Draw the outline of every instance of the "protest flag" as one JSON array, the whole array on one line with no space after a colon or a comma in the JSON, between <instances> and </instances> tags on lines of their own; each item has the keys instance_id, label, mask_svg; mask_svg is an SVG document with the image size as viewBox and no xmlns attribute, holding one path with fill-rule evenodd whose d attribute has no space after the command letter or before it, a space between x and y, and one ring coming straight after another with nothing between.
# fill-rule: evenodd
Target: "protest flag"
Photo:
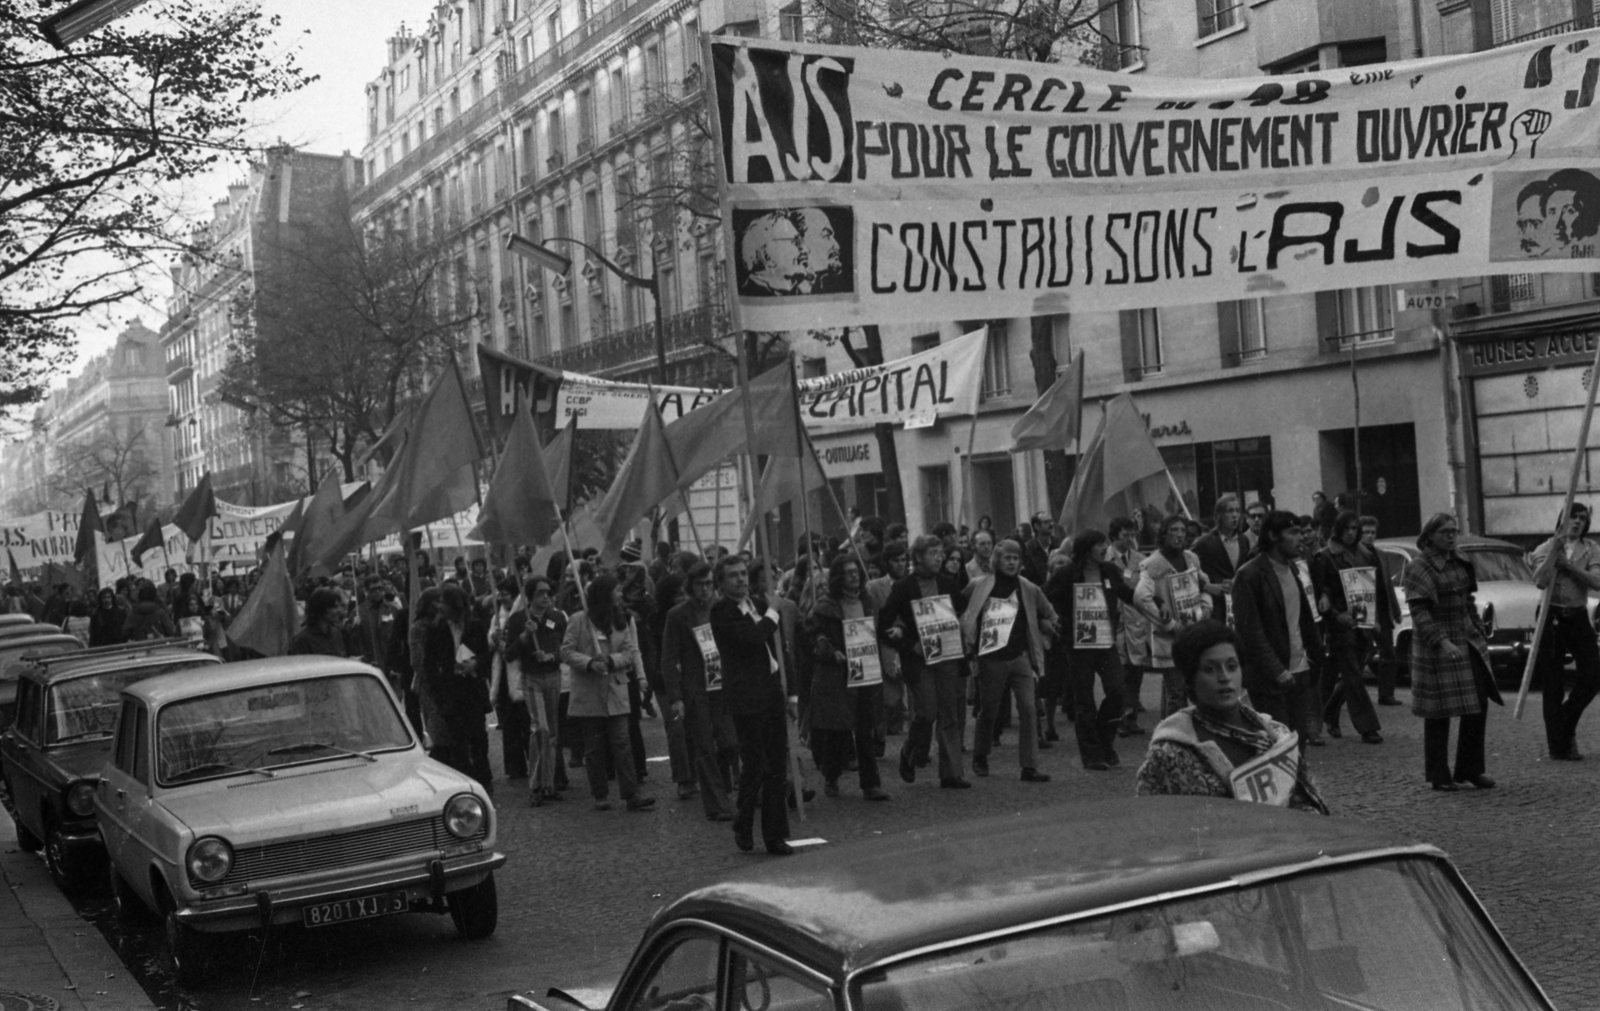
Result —
<instances>
[{"instance_id":1,"label":"protest flag","mask_svg":"<svg viewBox=\"0 0 1600 1011\"><path fill-rule=\"evenodd\" d=\"M11 583L20 590L23 585L22 575L13 553L10 548L7 548L8 559L9 563L9 572Z\"/></svg>"},{"instance_id":2,"label":"protest flag","mask_svg":"<svg viewBox=\"0 0 1600 1011\"><path fill-rule=\"evenodd\" d=\"M91 490L86 488L83 509L74 550L74 564L82 565L89 560L96 560L96 544L94 533L104 534L104 528L95 498Z\"/></svg>"},{"instance_id":3,"label":"protest flag","mask_svg":"<svg viewBox=\"0 0 1600 1011\"><path fill-rule=\"evenodd\" d=\"M573 464L578 416L573 413L568 422L543 450L543 457L562 517L569 517L573 510Z\"/></svg>"},{"instance_id":4,"label":"protest flag","mask_svg":"<svg viewBox=\"0 0 1600 1011\"><path fill-rule=\"evenodd\" d=\"M312 560L318 559L318 552L326 543L345 516L346 512L341 490L341 476L337 470L330 469L324 476L315 493L309 500L304 500L304 508L300 515L286 554L286 565L292 580L301 576L307 568L314 568ZM321 574L329 574L323 561ZM289 524L285 523L284 533L290 532Z\"/></svg>"},{"instance_id":5,"label":"protest flag","mask_svg":"<svg viewBox=\"0 0 1600 1011\"><path fill-rule=\"evenodd\" d=\"M292 582L288 570L284 546L280 541L267 558L261 577L254 590L227 627L227 637L235 644L269 657L286 654L295 633L296 614Z\"/></svg>"},{"instance_id":6,"label":"protest flag","mask_svg":"<svg viewBox=\"0 0 1600 1011\"><path fill-rule=\"evenodd\" d=\"M1075 534L1090 529L1106 530L1109 522L1108 502L1148 476L1166 473L1166 465L1148 432L1148 428L1131 396L1123 392L1104 406L1101 421L1082 454L1060 516L1061 525Z\"/></svg>"},{"instance_id":7,"label":"protest flag","mask_svg":"<svg viewBox=\"0 0 1600 1011\"><path fill-rule=\"evenodd\" d=\"M375 458L382 462L386 459L392 460L404 442L411 418L411 405L406 405L399 408L379 438L354 462L357 469L365 467L368 462Z\"/></svg>"},{"instance_id":8,"label":"protest flag","mask_svg":"<svg viewBox=\"0 0 1600 1011\"><path fill-rule=\"evenodd\" d=\"M163 526L158 516L152 516L150 523L142 536L132 549L131 554L134 566L142 566L142 557L145 552L158 549L164 547L165 541Z\"/></svg>"},{"instance_id":9,"label":"protest flag","mask_svg":"<svg viewBox=\"0 0 1600 1011\"><path fill-rule=\"evenodd\" d=\"M805 494L827 490L827 478L808 436L805 440L801 457L768 457L758 484L761 508L769 513L788 503L804 502ZM753 535L761 517L752 512L746 519L738 541L738 549L742 551ZM841 515L834 515L833 524L848 528L848 518ZM837 507L833 506L831 511L837 513Z\"/></svg>"},{"instance_id":10,"label":"protest flag","mask_svg":"<svg viewBox=\"0 0 1600 1011\"><path fill-rule=\"evenodd\" d=\"M264 564L266 558L277 545L287 536L297 534L302 523L307 499L303 497L296 501L294 508L286 519L278 528L267 535L257 553L258 564Z\"/></svg>"},{"instance_id":11,"label":"protest flag","mask_svg":"<svg viewBox=\"0 0 1600 1011\"><path fill-rule=\"evenodd\" d=\"M632 446L614 481L595 511L595 520L601 535L603 556L611 561L619 557L621 547L631 538L633 526L653 508L677 491L680 477L673 465L673 455L667 443L661 417L652 397L643 421Z\"/></svg>"},{"instance_id":12,"label":"protest flag","mask_svg":"<svg viewBox=\"0 0 1600 1011\"><path fill-rule=\"evenodd\" d=\"M744 453L759 456L796 457L801 454L795 428L799 422L798 393L791 358L784 363L749 381L751 424L747 429L743 415L745 390L734 390L666 425L665 434L678 469L677 487L687 488L704 475L718 468L726 457Z\"/></svg>"},{"instance_id":13,"label":"protest flag","mask_svg":"<svg viewBox=\"0 0 1600 1011\"><path fill-rule=\"evenodd\" d=\"M199 542L208 530L210 519L218 515L216 499L212 489L211 475L208 470L185 500L172 522L181 530L192 544Z\"/></svg>"},{"instance_id":14,"label":"protest flag","mask_svg":"<svg viewBox=\"0 0 1600 1011\"><path fill-rule=\"evenodd\" d=\"M489 543L541 545L547 542L559 528L558 501L530 411L518 410L512 420L505 448L480 510L479 521L467 536Z\"/></svg>"},{"instance_id":15,"label":"protest flag","mask_svg":"<svg viewBox=\"0 0 1600 1011\"><path fill-rule=\"evenodd\" d=\"M1084 352L1080 350L1075 360L1058 377L1044 394L1012 427L1013 452L1041 449L1065 449L1081 437L1081 413L1085 368Z\"/></svg>"}]
</instances>

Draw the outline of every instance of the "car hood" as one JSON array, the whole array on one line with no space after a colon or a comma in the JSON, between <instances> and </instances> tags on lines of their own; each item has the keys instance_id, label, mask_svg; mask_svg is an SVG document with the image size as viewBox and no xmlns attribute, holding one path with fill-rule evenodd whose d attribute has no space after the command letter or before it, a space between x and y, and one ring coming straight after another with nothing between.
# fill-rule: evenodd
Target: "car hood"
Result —
<instances>
[{"instance_id":1,"label":"car hood","mask_svg":"<svg viewBox=\"0 0 1600 1011\"><path fill-rule=\"evenodd\" d=\"M1480 610L1492 603L1494 607L1494 621L1496 629L1531 629L1534 625L1537 609L1542 597L1542 591L1530 583L1515 581L1486 581L1480 583L1476 595L1476 602Z\"/></svg>"},{"instance_id":2,"label":"car hood","mask_svg":"<svg viewBox=\"0 0 1600 1011\"><path fill-rule=\"evenodd\" d=\"M373 764L358 758L341 758L275 769L276 777L240 776L185 786L164 795L159 803L197 834L222 833L236 846L282 838L349 830L377 823L440 813L449 797L461 792L479 792L471 779L417 752L383 755Z\"/></svg>"},{"instance_id":3,"label":"car hood","mask_svg":"<svg viewBox=\"0 0 1600 1011\"><path fill-rule=\"evenodd\" d=\"M70 780L83 779L98 780L101 769L111 757L111 738L94 739L54 746L48 750L49 761L61 769Z\"/></svg>"}]
</instances>

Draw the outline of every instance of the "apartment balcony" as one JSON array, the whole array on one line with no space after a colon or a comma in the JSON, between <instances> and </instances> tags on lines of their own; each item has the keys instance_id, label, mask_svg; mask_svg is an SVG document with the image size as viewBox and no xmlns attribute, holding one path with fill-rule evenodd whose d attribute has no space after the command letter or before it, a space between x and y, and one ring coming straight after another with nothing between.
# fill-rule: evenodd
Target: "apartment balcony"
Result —
<instances>
[{"instance_id":1,"label":"apartment balcony","mask_svg":"<svg viewBox=\"0 0 1600 1011\"><path fill-rule=\"evenodd\" d=\"M1503 47L1538 39L1549 38L1594 28L1600 25L1600 15L1591 13L1551 25L1497 42L1494 47Z\"/></svg>"},{"instance_id":2,"label":"apartment balcony","mask_svg":"<svg viewBox=\"0 0 1600 1011\"><path fill-rule=\"evenodd\" d=\"M537 359L537 363L569 371L612 378L628 373L649 371L656 362L655 326L651 321L608 336L561 350ZM714 331L714 319L710 306L701 306L664 319L664 344L668 359L690 357L706 351L717 335Z\"/></svg>"},{"instance_id":3,"label":"apartment balcony","mask_svg":"<svg viewBox=\"0 0 1600 1011\"><path fill-rule=\"evenodd\" d=\"M187 354L178 354L168 359L166 365L166 373L168 385L177 385L193 377L194 371L193 363Z\"/></svg>"}]
</instances>

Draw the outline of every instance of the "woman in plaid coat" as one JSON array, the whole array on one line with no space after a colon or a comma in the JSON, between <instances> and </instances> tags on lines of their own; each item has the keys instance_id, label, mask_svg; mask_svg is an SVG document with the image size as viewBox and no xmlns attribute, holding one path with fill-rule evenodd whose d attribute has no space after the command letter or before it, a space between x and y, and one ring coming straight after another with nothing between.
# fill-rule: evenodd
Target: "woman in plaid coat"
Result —
<instances>
[{"instance_id":1,"label":"woman in plaid coat","mask_svg":"<svg viewBox=\"0 0 1600 1011\"><path fill-rule=\"evenodd\" d=\"M1439 513L1429 519L1417 541L1421 554L1407 565L1401 578L1413 625L1410 662L1414 714L1424 719L1425 774L1436 791L1456 791L1458 783L1470 783L1480 790L1492 787L1495 782L1485 774L1485 736L1488 698L1504 705L1490 677L1486 640L1478 626L1474 595L1477 586L1473 566L1455 547L1459 528L1453 514ZM1451 717L1460 717L1454 772L1447 760Z\"/></svg>"}]
</instances>

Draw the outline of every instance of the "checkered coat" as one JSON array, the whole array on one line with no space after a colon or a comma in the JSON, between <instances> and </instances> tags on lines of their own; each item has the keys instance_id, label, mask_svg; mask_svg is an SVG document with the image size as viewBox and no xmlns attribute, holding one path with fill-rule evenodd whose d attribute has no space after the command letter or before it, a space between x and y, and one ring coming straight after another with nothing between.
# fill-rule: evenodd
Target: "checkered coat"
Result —
<instances>
[{"instance_id":1,"label":"checkered coat","mask_svg":"<svg viewBox=\"0 0 1600 1011\"><path fill-rule=\"evenodd\" d=\"M1444 718L1479 713L1479 697L1468 649L1477 653L1486 673L1490 670L1486 641L1478 624L1474 596L1478 584L1471 563L1460 553L1443 554L1429 549L1405 566L1401 583L1409 606L1413 628L1410 658L1414 715L1424 718ZM1440 650L1446 640L1464 649L1460 657L1446 657ZM1503 705L1490 677L1489 696Z\"/></svg>"}]
</instances>

